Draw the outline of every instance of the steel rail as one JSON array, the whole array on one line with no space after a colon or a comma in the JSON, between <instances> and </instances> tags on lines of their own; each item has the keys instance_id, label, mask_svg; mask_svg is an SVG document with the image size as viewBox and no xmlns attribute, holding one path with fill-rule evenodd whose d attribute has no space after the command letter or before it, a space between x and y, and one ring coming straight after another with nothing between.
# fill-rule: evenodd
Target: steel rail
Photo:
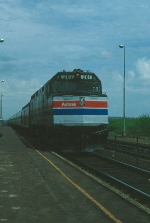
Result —
<instances>
[{"instance_id":1,"label":"steel rail","mask_svg":"<svg viewBox=\"0 0 150 223\"><path fill-rule=\"evenodd\" d=\"M102 176L107 180L111 181L111 182L116 184L120 187L119 188L123 189L123 188L127 190L129 193L129 191L133 194L137 196L141 200L147 203L148 205L150 201L150 195L130 185L114 177L109 174L106 173L102 171L97 170L94 168L86 164L84 164L84 165L87 169L88 166L88 170L92 170L93 173L97 175ZM83 167L83 164L81 164L82 165Z\"/></svg>"},{"instance_id":2,"label":"steel rail","mask_svg":"<svg viewBox=\"0 0 150 223\"><path fill-rule=\"evenodd\" d=\"M130 145L125 143L125 144L123 143L122 145L119 141L118 143L107 141L105 149L112 150L122 153L127 154L133 156L138 156L139 158L143 158L147 160L150 160L150 156L148 155L142 154L145 153L145 150L150 153L150 148L149 150L146 146L146 149L144 145L144 147L141 147L141 144L139 148L139 145L134 145L134 147L132 142ZM116 147L120 147L121 148L116 148ZM113 147L110 146L113 145Z\"/></svg>"},{"instance_id":3,"label":"steel rail","mask_svg":"<svg viewBox=\"0 0 150 223\"><path fill-rule=\"evenodd\" d=\"M92 154L90 155L100 158L98 159L103 159L108 160L108 161L121 166L124 168L129 169L135 172L137 172L143 175L144 176L146 176L150 178L150 171L134 166L130 164L125 163L114 159L112 158L111 158L101 155L94 153L96 154Z\"/></svg>"},{"instance_id":4,"label":"steel rail","mask_svg":"<svg viewBox=\"0 0 150 223\"><path fill-rule=\"evenodd\" d=\"M62 154L74 163L78 165L82 168L89 171L90 172L94 175L100 177L105 180L109 183L112 183L113 185L118 187L119 189L124 190L129 194L129 193L135 198L133 199L137 199L141 202L147 205L149 205L150 203L150 194L147 193L117 178L108 173L105 172L101 170L99 170L94 167L93 167L87 163L86 164L83 160L82 162L82 157L80 157L80 160L76 157L66 154ZM118 161L114 161L116 160L112 159L102 156L102 159L107 159L109 163L114 163L112 164L120 165L124 166L124 168L130 169L134 172L139 172L147 177L150 177L150 172L125 163ZM93 155L94 154L90 154L90 159ZM100 159L100 156L99 157Z\"/></svg>"}]
</instances>

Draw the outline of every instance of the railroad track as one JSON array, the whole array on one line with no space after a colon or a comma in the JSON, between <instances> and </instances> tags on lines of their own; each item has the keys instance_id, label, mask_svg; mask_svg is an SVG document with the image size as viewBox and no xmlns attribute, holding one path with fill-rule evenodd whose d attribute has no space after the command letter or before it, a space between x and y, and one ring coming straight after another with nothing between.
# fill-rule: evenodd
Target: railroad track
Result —
<instances>
[{"instance_id":1,"label":"railroad track","mask_svg":"<svg viewBox=\"0 0 150 223\"><path fill-rule=\"evenodd\" d=\"M60 152L59 155L60 155L69 160L80 167L98 177L105 180L108 183L113 185L111 186L118 188L118 189L134 199L138 201L142 204L150 208L150 172L148 171L126 163L118 161L114 159L103 156L99 154L92 153L74 154L69 154ZM42 150L47 150L47 145L42 144L42 145L37 142L36 140L36 146L39 145L41 151Z\"/></svg>"},{"instance_id":2,"label":"railroad track","mask_svg":"<svg viewBox=\"0 0 150 223\"><path fill-rule=\"evenodd\" d=\"M136 156L140 158L142 158L146 160L150 160L150 146L149 144L145 145L147 144L140 144L137 139L134 143L132 142L128 142L113 140L107 140L106 147L106 149L108 149L112 150L126 154L128 154L132 156Z\"/></svg>"},{"instance_id":3,"label":"railroad track","mask_svg":"<svg viewBox=\"0 0 150 223\"><path fill-rule=\"evenodd\" d=\"M147 170L150 171L150 145L145 145L128 142L119 141L115 142L115 140L108 140L106 145L101 152L102 155L112 158L112 157L120 161L126 162L127 163Z\"/></svg>"},{"instance_id":4,"label":"railroad track","mask_svg":"<svg viewBox=\"0 0 150 223\"><path fill-rule=\"evenodd\" d=\"M82 155L77 156L77 154L75 157L69 154L63 154L66 158L70 160L77 165L78 165L93 174L103 179L109 183L116 187L120 190L124 192L141 203L147 206L149 206L150 202L150 172L136 167L107 157L91 153L87 153Z\"/></svg>"}]
</instances>

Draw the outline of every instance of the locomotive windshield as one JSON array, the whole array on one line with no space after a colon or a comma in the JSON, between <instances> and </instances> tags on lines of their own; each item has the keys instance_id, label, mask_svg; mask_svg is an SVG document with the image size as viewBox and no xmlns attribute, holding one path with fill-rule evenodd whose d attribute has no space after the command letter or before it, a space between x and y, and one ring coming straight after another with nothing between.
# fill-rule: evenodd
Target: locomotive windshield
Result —
<instances>
[{"instance_id":1,"label":"locomotive windshield","mask_svg":"<svg viewBox=\"0 0 150 223\"><path fill-rule=\"evenodd\" d=\"M97 82L87 82L89 81L85 82L82 81L77 83L75 82L56 82L52 83L52 93L71 92L69 91L87 91L97 93L101 93L101 87L99 83Z\"/></svg>"},{"instance_id":2,"label":"locomotive windshield","mask_svg":"<svg viewBox=\"0 0 150 223\"><path fill-rule=\"evenodd\" d=\"M59 75L55 76L55 77L51 83L51 92L52 94L63 93L67 94L68 93L74 94L78 92L85 92L88 94L102 94L102 92L101 81L97 78L95 74L92 73L88 74L87 73L77 74L70 73L68 74L60 73Z\"/></svg>"}]
</instances>

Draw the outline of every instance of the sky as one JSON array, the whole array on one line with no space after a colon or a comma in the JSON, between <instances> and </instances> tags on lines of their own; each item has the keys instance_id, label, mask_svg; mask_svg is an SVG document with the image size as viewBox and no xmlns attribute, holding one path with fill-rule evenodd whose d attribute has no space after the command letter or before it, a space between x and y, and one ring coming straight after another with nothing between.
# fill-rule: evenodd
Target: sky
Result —
<instances>
[{"instance_id":1,"label":"sky","mask_svg":"<svg viewBox=\"0 0 150 223\"><path fill-rule=\"evenodd\" d=\"M50 79L54 75L59 71L65 70L70 71L76 68L93 71L102 81L103 92L107 92L109 107L109 116L118 117L123 117L123 92L124 70L124 49L125 49L125 94L126 98L125 103L126 117L138 117L144 114L150 114L150 0L121 0L40 0L0 0L0 39L5 39L0 44L0 89L2 96L3 119L7 119L19 111L26 104L30 101L30 96ZM118 48L120 44L124 44L125 48Z\"/></svg>"}]
</instances>

